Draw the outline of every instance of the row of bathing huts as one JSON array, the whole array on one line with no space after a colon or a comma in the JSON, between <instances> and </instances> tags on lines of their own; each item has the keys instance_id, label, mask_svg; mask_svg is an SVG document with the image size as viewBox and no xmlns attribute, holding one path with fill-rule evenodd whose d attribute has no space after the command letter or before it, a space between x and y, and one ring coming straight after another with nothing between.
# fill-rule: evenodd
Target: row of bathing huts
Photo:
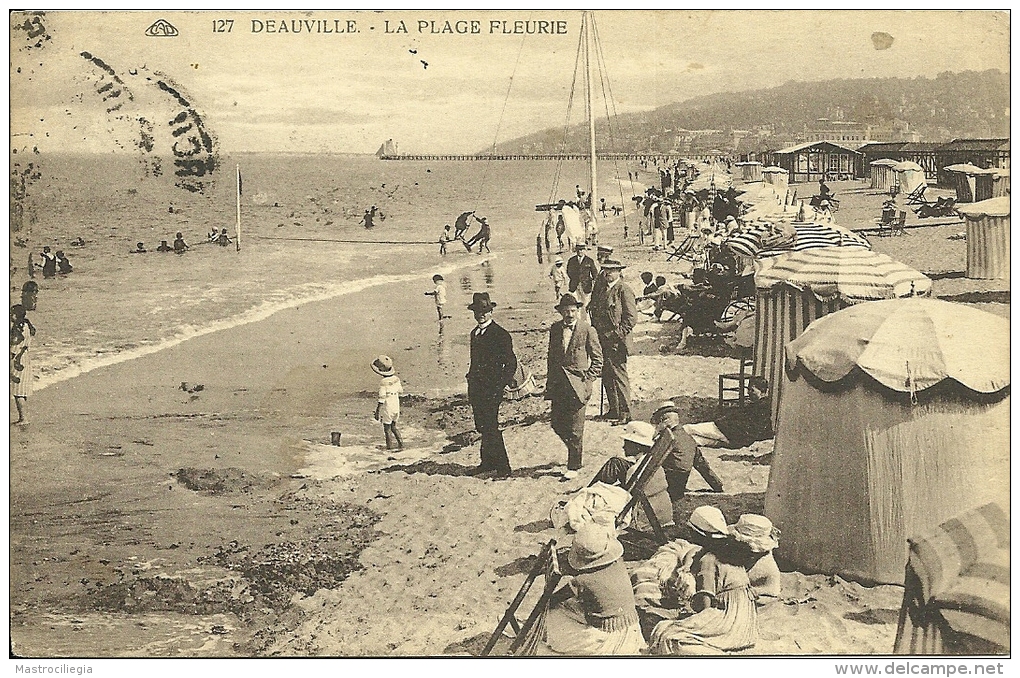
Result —
<instances>
[{"instance_id":1,"label":"row of bathing huts","mask_svg":"<svg viewBox=\"0 0 1020 678\"><path fill-rule=\"evenodd\" d=\"M753 174L755 165L778 167L788 171L790 183L816 182L820 179L831 181L871 178L874 189L886 190L897 181L893 167L910 163L916 166L914 171L922 173L926 183L957 190L959 202L974 202L1009 194L1010 142L1008 138L988 139L955 139L949 142L873 142L854 149L833 141L809 142L778 150L749 154L746 163L742 163L744 174Z\"/></svg>"}]
</instances>

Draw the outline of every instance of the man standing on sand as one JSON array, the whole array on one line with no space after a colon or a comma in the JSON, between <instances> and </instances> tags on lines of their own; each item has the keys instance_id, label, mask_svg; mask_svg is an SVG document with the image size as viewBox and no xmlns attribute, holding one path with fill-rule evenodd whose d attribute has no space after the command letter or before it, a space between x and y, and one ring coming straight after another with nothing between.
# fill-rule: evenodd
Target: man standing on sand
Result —
<instances>
[{"instance_id":1,"label":"man standing on sand","mask_svg":"<svg viewBox=\"0 0 1020 678\"><path fill-rule=\"evenodd\" d=\"M629 407L630 390L626 364L628 355L627 340L636 323L637 313L635 294L622 279L622 271L626 265L614 260L607 260L603 265L606 287L600 286L598 294L593 295L589 309L593 325L598 333L604 359L602 374L602 381L609 405L609 410L601 419L610 421L615 425L628 423L631 419Z\"/></svg>"},{"instance_id":2,"label":"man standing on sand","mask_svg":"<svg viewBox=\"0 0 1020 678\"><path fill-rule=\"evenodd\" d=\"M566 266L566 272L569 282L568 291L574 294L581 302L583 306L587 307L591 295L594 282L599 271L598 266L594 260L586 254L587 245L583 243L575 243L575 255L568 260Z\"/></svg>"},{"instance_id":3,"label":"man standing on sand","mask_svg":"<svg viewBox=\"0 0 1020 678\"><path fill-rule=\"evenodd\" d=\"M563 294L556 308L562 318L550 327L545 398L551 401L551 426L567 447L567 470L562 477L566 480L574 479L582 465L583 435L586 405L591 395L593 382L602 372L602 350L595 330L581 318L584 314L580 303L573 294Z\"/></svg>"},{"instance_id":4,"label":"man standing on sand","mask_svg":"<svg viewBox=\"0 0 1020 678\"><path fill-rule=\"evenodd\" d=\"M498 418L505 387L513 380L517 367L517 359L514 353L511 334L493 321L493 310L496 305L486 293L473 293L473 301L467 308L473 312L477 325L471 332L470 345L470 366L466 376L468 387L468 400L471 405L476 429L481 436L480 465L470 473L477 476L491 474L497 478L509 477L511 470L503 437Z\"/></svg>"}]
</instances>

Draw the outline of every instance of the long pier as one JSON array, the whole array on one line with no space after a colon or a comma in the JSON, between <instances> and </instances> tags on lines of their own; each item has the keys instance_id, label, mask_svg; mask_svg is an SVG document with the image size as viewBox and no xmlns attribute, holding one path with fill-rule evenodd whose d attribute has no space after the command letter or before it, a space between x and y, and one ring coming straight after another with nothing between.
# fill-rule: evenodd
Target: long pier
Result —
<instances>
[{"instance_id":1,"label":"long pier","mask_svg":"<svg viewBox=\"0 0 1020 678\"><path fill-rule=\"evenodd\" d=\"M589 156L585 154L478 154L474 155L454 154L394 154L377 156L382 160L393 161L448 161L529 160L588 160ZM631 154L625 153L597 153L597 159L604 160L649 161L658 162L683 159L688 160L708 161L717 160L723 156L715 154L693 154L665 153Z\"/></svg>"}]
</instances>

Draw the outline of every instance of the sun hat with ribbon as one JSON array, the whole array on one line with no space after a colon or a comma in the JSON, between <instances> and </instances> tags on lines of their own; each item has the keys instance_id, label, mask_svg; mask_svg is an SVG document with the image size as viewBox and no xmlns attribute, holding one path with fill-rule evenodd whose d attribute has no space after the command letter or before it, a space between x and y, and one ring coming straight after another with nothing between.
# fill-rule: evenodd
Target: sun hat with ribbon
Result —
<instances>
[{"instance_id":1,"label":"sun hat with ribbon","mask_svg":"<svg viewBox=\"0 0 1020 678\"><path fill-rule=\"evenodd\" d=\"M587 522L581 525L574 537L568 556L568 562L574 569L580 572L594 570L611 564L623 556L624 548L617 538L614 526L591 522Z\"/></svg>"},{"instance_id":2,"label":"sun hat with ribbon","mask_svg":"<svg viewBox=\"0 0 1020 678\"><path fill-rule=\"evenodd\" d=\"M679 413L679 410L673 401L668 400L662 402L659 406L653 413L650 418L651 424L658 424L666 413Z\"/></svg>"},{"instance_id":3,"label":"sun hat with ribbon","mask_svg":"<svg viewBox=\"0 0 1020 678\"><path fill-rule=\"evenodd\" d=\"M754 553L765 553L778 547L779 530L775 528L770 520L764 516L756 514L742 514L736 523L728 527L729 534L734 539L747 545Z\"/></svg>"},{"instance_id":4,"label":"sun hat with ribbon","mask_svg":"<svg viewBox=\"0 0 1020 678\"><path fill-rule=\"evenodd\" d=\"M393 361L389 356L381 355L374 359L371 365L372 368L378 375L386 377L394 375Z\"/></svg>"},{"instance_id":5,"label":"sun hat with ribbon","mask_svg":"<svg viewBox=\"0 0 1020 678\"><path fill-rule=\"evenodd\" d=\"M622 438L626 441L631 441L646 447L652 447L654 443L655 428L652 424L640 421L634 420L625 425Z\"/></svg>"}]
</instances>

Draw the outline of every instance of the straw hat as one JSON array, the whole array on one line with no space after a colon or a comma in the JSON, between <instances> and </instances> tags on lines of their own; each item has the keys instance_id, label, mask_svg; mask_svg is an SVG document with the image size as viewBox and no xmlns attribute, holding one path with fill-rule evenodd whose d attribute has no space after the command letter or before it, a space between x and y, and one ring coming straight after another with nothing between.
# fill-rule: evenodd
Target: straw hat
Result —
<instances>
[{"instance_id":1,"label":"straw hat","mask_svg":"<svg viewBox=\"0 0 1020 678\"><path fill-rule=\"evenodd\" d=\"M729 536L729 527L722 512L716 507L712 506L700 506L693 511L688 521L688 526L701 535L713 539L722 539Z\"/></svg>"},{"instance_id":2,"label":"straw hat","mask_svg":"<svg viewBox=\"0 0 1020 678\"><path fill-rule=\"evenodd\" d=\"M626 265L618 261L614 260L607 260L602 263L602 269L613 270L621 270L627 267Z\"/></svg>"},{"instance_id":3,"label":"straw hat","mask_svg":"<svg viewBox=\"0 0 1020 678\"><path fill-rule=\"evenodd\" d=\"M655 444L655 427L646 422L634 420L628 423L623 429L623 439L642 445L646 447L650 447Z\"/></svg>"},{"instance_id":4,"label":"straw hat","mask_svg":"<svg viewBox=\"0 0 1020 678\"><path fill-rule=\"evenodd\" d=\"M491 301L488 292L482 292L478 293L473 293L473 298L471 304L466 307L470 310L486 312L491 310L496 307L496 303Z\"/></svg>"},{"instance_id":5,"label":"straw hat","mask_svg":"<svg viewBox=\"0 0 1020 678\"><path fill-rule=\"evenodd\" d=\"M615 528L612 526L589 522L581 525L574 537L568 556L568 562L574 569L580 572L594 570L609 565L623 556L624 548L616 537Z\"/></svg>"},{"instance_id":6,"label":"straw hat","mask_svg":"<svg viewBox=\"0 0 1020 678\"><path fill-rule=\"evenodd\" d=\"M558 303L554 308L558 309L568 307L568 306L579 307L583 305L572 293L564 293L561 297Z\"/></svg>"},{"instance_id":7,"label":"straw hat","mask_svg":"<svg viewBox=\"0 0 1020 678\"><path fill-rule=\"evenodd\" d=\"M554 262L557 265L563 264L564 262L563 258L559 256L557 256Z\"/></svg>"},{"instance_id":8,"label":"straw hat","mask_svg":"<svg viewBox=\"0 0 1020 678\"><path fill-rule=\"evenodd\" d=\"M381 376L386 377L394 375L393 362L389 356L381 355L372 361L371 367L374 371Z\"/></svg>"},{"instance_id":9,"label":"straw hat","mask_svg":"<svg viewBox=\"0 0 1020 678\"><path fill-rule=\"evenodd\" d=\"M728 527L729 534L734 539L747 545L753 553L765 553L778 547L778 541L779 531L775 528L770 520L764 516L756 514L742 514L736 523Z\"/></svg>"},{"instance_id":10,"label":"straw hat","mask_svg":"<svg viewBox=\"0 0 1020 678\"><path fill-rule=\"evenodd\" d=\"M668 400L662 402L658 408L653 413L650 418L651 424L658 424L666 413L679 413L679 410L673 401Z\"/></svg>"}]
</instances>

